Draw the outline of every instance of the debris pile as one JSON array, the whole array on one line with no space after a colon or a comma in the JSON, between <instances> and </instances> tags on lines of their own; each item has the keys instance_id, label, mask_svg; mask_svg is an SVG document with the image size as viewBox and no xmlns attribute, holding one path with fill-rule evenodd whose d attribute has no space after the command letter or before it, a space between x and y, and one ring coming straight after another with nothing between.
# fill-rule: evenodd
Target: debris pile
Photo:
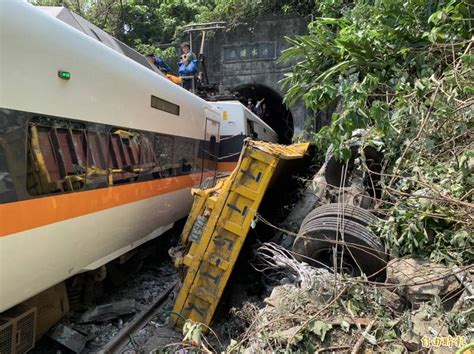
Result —
<instances>
[{"instance_id":1,"label":"debris pile","mask_svg":"<svg viewBox=\"0 0 474 354\"><path fill-rule=\"evenodd\" d=\"M335 105L329 124L316 133L308 134L320 150L318 154L321 168L308 183L302 197L289 212L285 222L273 225L257 214L258 221L273 226L279 232L272 238L280 247L266 243L260 250L255 265L265 280L273 277L273 288L264 301L244 304L234 312L245 325L241 334L235 336L226 350L254 352L287 350L314 351L362 351L399 352L416 351L451 352L472 342L474 335L473 321L474 219L474 167L473 94L474 61L471 10L466 2L440 3L436 5L411 1L376 4L362 2L344 3L344 9L334 9L333 3L322 1L322 16L312 23L308 35L290 39L291 47L283 53L282 60L291 59L298 63L282 82L289 88L285 98L289 104L301 98L307 107L316 111Z\"/></svg>"},{"instance_id":2,"label":"debris pile","mask_svg":"<svg viewBox=\"0 0 474 354\"><path fill-rule=\"evenodd\" d=\"M346 162L337 161L330 148L320 170L308 184L305 192L280 226L273 225L257 213L256 219L277 230L272 242L262 243L251 263L271 287L269 296L260 301L249 300L231 311L240 323L240 335L232 336L229 344L211 347L203 335L206 328L188 321L184 329L186 338L192 338L195 346L223 350L227 352L243 351L249 353L285 350L310 352L341 351L356 353L365 350L384 352L401 352L427 350L438 352L449 352L472 343L474 331L472 326L474 297L472 283L474 266L472 260L472 204L437 192L434 184L421 190L411 183L412 178L400 177L388 182L382 178L383 157L373 148L365 145L366 131L358 131L351 144L351 155Z\"/></svg>"},{"instance_id":3,"label":"debris pile","mask_svg":"<svg viewBox=\"0 0 474 354\"><path fill-rule=\"evenodd\" d=\"M264 299L264 307L259 307L248 303L240 310L234 310L234 314L246 324L246 331L238 338L231 341L226 351L263 352L282 350L297 350L305 352L341 351L357 353L365 348L381 352L398 352L415 351L432 346L435 352L441 352L468 344L470 340L470 315L472 316L472 296L468 299L459 296L463 288L449 268L411 259L397 259L388 264L387 273L392 284L371 282L364 278L337 274L325 269L318 269L297 261L289 252L273 244L262 245L258 252L259 259L268 265L266 276L276 277L285 284L274 287L270 296ZM470 302L453 311L454 302L448 303L453 298ZM441 339L444 344L432 345Z\"/></svg>"},{"instance_id":4,"label":"debris pile","mask_svg":"<svg viewBox=\"0 0 474 354\"><path fill-rule=\"evenodd\" d=\"M454 274L447 267L431 262L409 258L407 259L395 259L389 262L387 266L387 283L397 285L397 291L408 301L414 306L432 300L436 297L443 298L452 295L455 291L459 289L459 284Z\"/></svg>"},{"instance_id":5,"label":"debris pile","mask_svg":"<svg viewBox=\"0 0 474 354\"><path fill-rule=\"evenodd\" d=\"M35 348L39 351L45 351L55 347L59 350L66 348L75 353L85 353L96 352L115 337L125 328L131 324L134 319L160 296L166 287L173 283L176 279L177 275L175 270L171 263L158 258L148 258L140 271L117 287L113 287L101 298L99 303L90 307L84 312L74 312L49 332L46 336ZM136 336L130 340L130 348L137 348L145 343L147 339L153 335L158 327L162 326L169 314L161 314L159 318L153 320ZM165 308L168 313L171 308Z\"/></svg>"}]
</instances>

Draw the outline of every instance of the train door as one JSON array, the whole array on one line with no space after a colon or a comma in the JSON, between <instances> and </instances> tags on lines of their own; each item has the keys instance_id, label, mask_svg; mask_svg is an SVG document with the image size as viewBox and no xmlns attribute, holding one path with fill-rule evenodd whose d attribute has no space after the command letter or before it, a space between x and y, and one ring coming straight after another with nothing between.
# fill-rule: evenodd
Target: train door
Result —
<instances>
[{"instance_id":1,"label":"train door","mask_svg":"<svg viewBox=\"0 0 474 354\"><path fill-rule=\"evenodd\" d=\"M213 185L216 176L218 157L218 149L219 135L220 123L215 120L210 118L206 118L205 132L204 141L204 147L202 157L203 161L202 166L203 166L201 176L201 184L207 179L211 179L210 185Z\"/></svg>"},{"instance_id":2,"label":"train door","mask_svg":"<svg viewBox=\"0 0 474 354\"><path fill-rule=\"evenodd\" d=\"M255 128L255 122L249 119L247 119L247 136L251 137L253 139L258 139L258 133Z\"/></svg>"}]
</instances>

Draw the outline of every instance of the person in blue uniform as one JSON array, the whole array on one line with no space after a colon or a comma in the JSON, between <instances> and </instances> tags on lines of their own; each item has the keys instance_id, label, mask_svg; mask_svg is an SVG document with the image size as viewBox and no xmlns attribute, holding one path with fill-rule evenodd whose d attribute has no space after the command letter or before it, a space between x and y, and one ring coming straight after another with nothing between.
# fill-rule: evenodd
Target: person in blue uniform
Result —
<instances>
[{"instance_id":1,"label":"person in blue uniform","mask_svg":"<svg viewBox=\"0 0 474 354\"><path fill-rule=\"evenodd\" d=\"M145 56L150 64L156 66L162 73L166 74L170 72L172 70L171 69L167 63L159 56L158 56L153 53L150 53Z\"/></svg>"},{"instance_id":2,"label":"person in blue uniform","mask_svg":"<svg viewBox=\"0 0 474 354\"><path fill-rule=\"evenodd\" d=\"M194 76L198 73L199 65L198 61L195 54L191 50L189 42L185 42L181 44L182 54L178 63L179 67L178 68L178 72L180 77L185 77ZM183 88L190 90L193 88L193 79L183 79Z\"/></svg>"}]
</instances>

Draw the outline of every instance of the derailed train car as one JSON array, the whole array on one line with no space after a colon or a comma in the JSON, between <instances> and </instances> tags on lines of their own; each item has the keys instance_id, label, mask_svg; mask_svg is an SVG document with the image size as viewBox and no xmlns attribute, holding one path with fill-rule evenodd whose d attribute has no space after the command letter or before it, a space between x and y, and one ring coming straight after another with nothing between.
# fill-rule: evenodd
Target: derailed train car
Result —
<instances>
[{"instance_id":1,"label":"derailed train car","mask_svg":"<svg viewBox=\"0 0 474 354\"><path fill-rule=\"evenodd\" d=\"M0 313L76 274L97 268L163 233L187 214L192 203L190 189L206 178L215 174L219 137L219 114L211 104L188 92L142 65L27 3L6 1L0 4Z\"/></svg>"},{"instance_id":2,"label":"derailed train car","mask_svg":"<svg viewBox=\"0 0 474 354\"><path fill-rule=\"evenodd\" d=\"M238 161L241 150L245 139L249 137L260 140L270 142L278 142L278 135L274 130L260 118L240 102L235 100L230 100L226 101L218 101L213 103L221 115L220 130L220 136L218 170L223 171L232 171L235 167Z\"/></svg>"},{"instance_id":3,"label":"derailed train car","mask_svg":"<svg viewBox=\"0 0 474 354\"><path fill-rule=\"evenodd\" d=\"M236 165L245 139L249 137L260 140L272 142L278 142L278 136L276 132L258 116L240 102L234 98L230 100L222 101L215 100L219 96L210 95L202 98L212 100L212 104L220 114L220 131L219 156L217 168L220 172L231 172ZM158 74L163 75L155 66L151 66L143 56L90 22L66 8L62 7L42 7L37 7L47 14L56 18L78 30L103 44L128 57L140 64L154 71Z\"/></svg>"}]
</instances>

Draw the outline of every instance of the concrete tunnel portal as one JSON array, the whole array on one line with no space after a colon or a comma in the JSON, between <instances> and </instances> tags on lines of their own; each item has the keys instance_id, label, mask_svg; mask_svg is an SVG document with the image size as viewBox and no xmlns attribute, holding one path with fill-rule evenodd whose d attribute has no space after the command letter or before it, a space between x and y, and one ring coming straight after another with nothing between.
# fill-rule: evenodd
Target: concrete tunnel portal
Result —
<instances>
[{"instance_id":1,"label":"concrete tunnel portal","mask_svg":"<svg viewBox=\"0 0 474 354\"><path fill-rule=\"evenodd\" d=\"M283 102L283 97L276 91L264 85L258 84L245 84L236 87L231 91L237 93L241 101L245 104L250 100L255 104L260 101L262 101L261 106L263 108L260 116L267 124L273 128L278 135L278 142L285 144L291 143L293 135L294 129L293 117L291 112Z\"/></svg>"},{"instance_id":2,"label":"concrete tunnel portal","mask_svg":"<svg viewBox=\"0 0 474 354\"><path fill-rule=\"evenodd\" d=\"M282 15L284 16L269 16L261 18L254 22L216 32L207 40L204 52L207 65L210 69L207 73L209 82L222 85L225 91L232 93L238 93L242 103L247 105L249 97L255 103L263 99L268 110L267 114L261 115L264 121L272 127L278 135L280 143L291 143L294 134L300 134L303 130L306 119L313 115L304 106L303 102L299 101L290 108L283 103L283 93L279 83L287 72L291 71L297 60L282 62L278 60L282 52L291 46L285 38L306 34L308 30L308 19L297 16ZM199 36L194 36L194 48L200 48Z\"/></svg>"}]
</instances>

